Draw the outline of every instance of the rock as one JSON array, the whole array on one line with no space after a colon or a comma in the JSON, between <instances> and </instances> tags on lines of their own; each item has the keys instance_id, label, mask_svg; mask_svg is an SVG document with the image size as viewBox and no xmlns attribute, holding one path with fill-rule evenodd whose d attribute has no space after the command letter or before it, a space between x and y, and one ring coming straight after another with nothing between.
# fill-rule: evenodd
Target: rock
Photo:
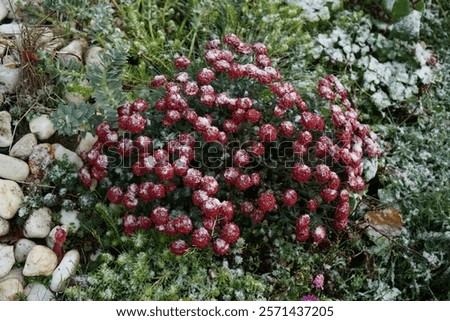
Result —
<instances>
[{"instance_id":1,"label":"rock","mask_svg":"<svg viewBox=\"0 0 450 321\"><path fill-rule=\"evenodd\" d=\"M0 218L0 236L4 236L8 234L9 232L9 222L6 220L2 218Z\"/></svg>"},{"instance_id":2,"label":"rock","mask_svg":"<svg viewBox=\"0 0 450 321\"><path fill-rule=\"evenodd\" d=\"M2 244L0 244L0 278L1 278L5 276L10 272L12 268L15 263L13 246L6 245Z\"/></svg>"},{"instance_id":3,"label":"rock","mask_svg":"<svg viewBox=\"0 0 450 321\"><path fill-rule=\"evenodd\" d=\"M33 147L32 152L29 157L28 162L29 168L31 173L36 177L44 176L44 175L48 168L54 161L54 151L52 145L48 143L43 143L37 145Z\"/></svg>"},{"instance_id":4,"label":"rock","mask_svg":"<svg viewBox=\"0 0 450 321\"><path fill-rule=\"evenodd\" d=\"M53 272L51 281L50 285L50 289L55 292L59 292L64 289L66 281L72 276L74 276L77 268L79 264L80 258L79 252L76 250L71 250L65 254L63 258L57 268Z\"/></svg>"},{"instance_id":5,"label":"rock","mask_svg":"<svg viewBox=\"0 0 450 321\"><path fill-rule=\"evenodd\" d=\"M22 160L6 155L0 154L0 178L16 181L20 182L25 180L28 176L30 171L27 163Z\"/></svg>"},{"instance_id":6,"label":"rock","mask_svg":"<svg viewBox=\"0 0 450 321\"><path fill-rule=\"evenodd\" d=\"M60 221L64 230L74 233L80 228L80 222L77 216L79 212L75 210L71 211L67 211L63 209L62 209L60 213L61 216Z\"/></svg>"},{"instance_id":7,"label":"rock","mask_svg":"<svg viewBox=\"0 0 450 321\"><path fill-rule=\"evenodd\" d=\"M13 93L16 89L20 81L22 68L17 68L9 66L0 65L0 93L4 94L7 93Z\"/></svg>"},{"instance_id":8,"label":"rock","mask_svg":"<svg viewBox=\"0 0 450 321\"><path fill-rule=\"evenodd\" d=\"M0 21L1 21L6 18L9 12L8 8L6 6L3 2L0 2Z\"/></svg>"},{"instance_id":9,"label":"rock","mask_svg":"<svg viewBox=\"0 0 450 321\"><path fill-rule=\"evenodd\" d=\"M8 112L4 111L0 111L0 147L9 147L12 143L13 139L11 127L11 120L12 120L11 116Z\"/></svg>"},{"instance_id":10,"label":"rock","mask_svg":"<svg viewBox=\"0 0 450 321\"><path fill-rule=\"evenodd\" d=\"M48 116L49 115L42 115L32 119L29 124L30 132L36 134L39 139L41 140L45 140L51 137L56 131L53 125Z\"/></svg>"},{"instance_id":11,"label":"rock","mask_svg":"<svg viewBox=\"0 0 450 321\"><path fill-rule=\"evenodd\" d=\"M83 79L77 84L79 85L77 89L77 91L72 91L66 90L64 94L64 99L69 103L74 103L75 105L79 105L85 102L89 99L90 95L89 90L89 82L87 79ZM87 89L85 90L83 95L83 88Z\"/></svg>"},{"instance_id":12,"label":"rock","mask_svg":"<svg viewBox=\"0 0 450 321\"><path fill-rule=\"evenodd\" d=\"M54 294L47 287L40 283L30 283L25 287L24 292L27 297L27 301L52 301L54 298Z\"/></svg>"},{"instance_id":13,"label":"rock","mask_svg":"<svg viewBox=\"0 0 450 321\"><path fill-rule=\"evenodd\" d=\"M1 278L0 279L0 283L9 279L17 279L23 286L24 284L24 277L22 273L22 269L20 268L13 268L7 275Z\"/></svg>"},{"instance_id":14,"label":"rock","mask_svg":"<svg viewBox=\"0 0 450 321\"><path fill-rule=\"evenodd\" d=\"M11 278L0 283L0 301L11 301L16 300L19 294L23 293L23 286L21 282L17 279L13 278Z\"/></svg>"},{"instance_id":15,"label":"rock","mask_svg":"<svg viewBox=\"0 0 450 321\"><path fill-rule=\"evenodd\" d=\"M7 220L11 219L17 212L21 205L22 201L24 197L22 190L16 182L8 180L4 180L0 179L0 217ZM0 161L1 167L3 167L3 163Z\"/></svg>"},{"instance_id":16,"label":"rock","mask_svg":"<svg viewBox=\"0 0 450 321\"><path fill-rule=\"evenodd\" d=\"M0 57L3 57L5 54L8 46L2 43L0 43ZM7 40L2 38L1 41L5 41Z\"/></svg>"},{"instance_id":17,"label":"rock","mask_svg":"<svg viewBox=\"0 0 450 321\"><path fill-rule=\"evenodd\" d=\"M0 0L0 2L2 2L8 10L8 13L7 18L12 19L16 19L16 12L18 8L18 0Z\"/></svg>"},{"instance_id":18,"label":"rock","mask_svg":"<svg viewBox=\"0 0 450 321\"><path fill-rule=\"evenodd\" d=\"M80 39L78 40L74 40L65 47L60 50L58 56L58 58L63 66L68 67L75 61L82 62L83 54L87 47L87 41L84 39Z\"/></svg>"},{"instance_id":19,"label":"rock","mask_svg":"<svg viewBox=\"0 0 450 321\"><path fill-rule=\"evenodd\" d=\"M4 24L0 25L0 34L2 34L5 36L9 37L22 34L21 33L23 28L23 25L18 23L13 22L13 23Z\"/></svg>"},{"instance_id":20,"label":"rock","mask_svg":"<svg viewBox=\"0 0 450 321\"><path fill-rule=\"evenodd\" d=\"M4 55L2 61L3 66L11 68L15 68L19 63L16 58L12 55Z\"/></svg>"},{"instance_id":21,"label":"rock","mask_svg":"<svg viewBox=\"0 0 450 321\"><path fill-rule=\"evenodd\" d=\"M14 252L15 260L20 263L25 262L27 257L29 253L36 244L36 243L30 240L23 238L18 240L15 245L15 250Z\"/></svg>"},{"instance_id":22,"label":"rock","mask_svg":"<svg viewBox=\"0 0 450 321\"><path fill-rule=\"evenodd\" d=\"M97 46L93 46L86 51L85 56L85 64L88 65L92 64L95 65L101 65L102 61L101 55L100 54L103 50L102 48Z\"/></svg>"},{"instance_id":23,"label":"rock","mask_svg":"<svg viewBox=\"0 0 450 321\"><path fill-rule=\"evenodd\" d=\"M28 238L45 238L49 233L51 229L51 224L52 214L50 209L44 207L33 211L27 219L24 225L24 236Z\"/></svg>"},{"instance_id":24,"label":"rock","mask_svg":"<svg viewBox=\"0 0 450 321\"><path fill-rule=\"evenodd\" d=\"M98 138L98 137L91 134L92 133L87 132L84 138L81 139L76 149L76 153L79 155L84 152L88 152L91 151L95 143L97 142Z\"/></svg>"},{"instance_id":25,"label":"rock","mask_svg":"<svg viewBox=\"0 0 450 321\"><path fill-rule=\"evenodd\" d=\"M64 155L67 155L67 158L68 162L75 164L78 169L82 167L83 166L83 162L79 156L74 152L66 148L60 144L53 144L52 147L53 147L54 155L55 159L62 161L64 157Z\"/></svg>"},{"instance_id":26,"label":"rock","mask_svg":"<svg viewBox=\"0 0 450 321\"><path fill-rule=\"evenodd\" d=\"M24 160L30 156L33 150L33 147L37 145L37 140L35 134L31 133L24 135L21 139L14 144L9 153L10 156Z\"/></svg>"},{"instance_id":27,"label":"rock","mask_svg":"<svg viewBox=\"0 0 450 321\"><path fill-rule=\"evenodd\" d=\"M51 54L53 54L55 50L62 47L64 44L64 40L61 38L55 38L45 45L43 49L48 53Z\"/></svg>"},{"instance_id":28,"label":"rock","mask_svg":"<svg viewBox=\"0 0 450 321\"><path fill-rule=\"evenodd\" d=\"M4 102L4 98L3 94L0 93L0 111L2 107L2 106ZM1 44L0 46L0 57L1 55Z\"/></svg>"},{"instance_id":29,"label":"rock","mask_svg":"<svg viewBox=\"0 0 450 321\"><path fill-rule=\"evenodd\" d=\"M80 94L79 93L66 91L64 95L64 97L65 101L69 103L73 103L77 105L79 105L85 102L86 102L87 98Z\"/></svg>"},{"instance_id":30,"label":"rock","mask_svg":"<svg viewBox=\"0 0 450 321\"><path fill-rule=\"evenodd\" d=\"M44 29L39 31L40 33L39 37L36 41L36 46L37 48L41 48L45 46L47 44L51 42L54 38L54 34L50 28L44 28Z\"/></svg>"},{"instance_id":31,"label":"rock","mask_svg":"<svg viewBox=\"0 0 450 321\"><path fill-rule=\"evenodd\" d=\"M23 271L23 276L48 276L52 274L57 265L57 256L52 250L47 247L40 245L35 245L30 252L27 257Z\"/></svg>"}]
</instances>

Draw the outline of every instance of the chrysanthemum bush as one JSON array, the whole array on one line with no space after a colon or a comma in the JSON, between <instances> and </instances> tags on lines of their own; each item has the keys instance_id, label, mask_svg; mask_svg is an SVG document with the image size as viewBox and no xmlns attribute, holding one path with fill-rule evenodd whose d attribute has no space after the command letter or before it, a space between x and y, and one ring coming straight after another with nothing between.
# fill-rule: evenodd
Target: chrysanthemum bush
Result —
<instances>
[{"instance_id":1,"label":"chrysanthemum bush","mask_svg":"<svg viewBox=\"0 0 450 321\"><path fill-rule=\"evenodd\" d=\"M381 152L375 134L365 125L358 121L358 114L349 101L346 90L336 76L328 75L319 81L317 103L319 110L311 110L297 89L287 82L272 64L265 45L261 43L248 44L242 41L235 34L227 34L222 41L215 39L205 45L204 60L193 62L183 56L175 58L174 63L179 72L174 76L157 75L150 82L151 90L160 96L154 101L147 101L141 98L118 107L118 125L101 123L96 130L98 140L91 151L83 156L86 165L80 170L80 178L83 184L92 188L98 184L99 191L104 191L108 202L124 208L122 224L124 233L130 235L138 229L146 230L153 228L174 238L169 247L173 253L182 255L192 247L202 249L210 246L216 255L225 255L240 237L243 229L272 216L271 224L287 224L286 230L294 228L297 241L321 243L333 233L344 229L348 224L352 194L365 190L363 175L363 157L378 157Z\"/></svg>"}]
</instances>

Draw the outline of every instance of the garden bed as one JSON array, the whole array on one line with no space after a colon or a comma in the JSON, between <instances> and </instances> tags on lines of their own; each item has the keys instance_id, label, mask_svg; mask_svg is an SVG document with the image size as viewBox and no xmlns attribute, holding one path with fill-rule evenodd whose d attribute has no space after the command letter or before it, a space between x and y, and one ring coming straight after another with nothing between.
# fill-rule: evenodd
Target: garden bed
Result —
<instances>
[{"instance_id":1,"label":"garden bed","mask_svg":"<svg viewBox=\"0 0 450 321\"><path fill-rule=\"evenodd\" d=\"M0 299L7 300L448 300L450 296L449 240L448 129L449 121L448 32L449 5L443 1L386 1L381 5L341 0L241 1L133 1L55 1L18 3L13 1L0 1L0 93Z\"/></svg>"}]
</instances>

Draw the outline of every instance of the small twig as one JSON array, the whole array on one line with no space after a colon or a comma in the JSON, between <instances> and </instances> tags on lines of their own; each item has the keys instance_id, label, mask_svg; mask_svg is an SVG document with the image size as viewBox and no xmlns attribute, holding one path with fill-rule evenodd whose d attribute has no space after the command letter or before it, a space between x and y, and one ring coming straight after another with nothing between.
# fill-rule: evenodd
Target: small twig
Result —
<instances>
[{"instance_id":1,"label":"small twig","mask_svg":"<svg viewBox=\"0 0 450 321\"><path fill-rule=\"evenodd\" d=\"M32 185L40 187L49 188L53 188L53 189L57 187L55 186L41 184L37 184L32 182L27 182L23 181L20 183L28 185Z\"/></svg>"},{"instance_id":2,"label":"small twig","mask_svg":"<svg viewBox=\"0 0 450 321\"><path fill-rule=\"evenodd\" d=\"M112 3L116 9L117 10L119 10L119 6L116 0L111 0Z\"/></svg>"}]
</instances>

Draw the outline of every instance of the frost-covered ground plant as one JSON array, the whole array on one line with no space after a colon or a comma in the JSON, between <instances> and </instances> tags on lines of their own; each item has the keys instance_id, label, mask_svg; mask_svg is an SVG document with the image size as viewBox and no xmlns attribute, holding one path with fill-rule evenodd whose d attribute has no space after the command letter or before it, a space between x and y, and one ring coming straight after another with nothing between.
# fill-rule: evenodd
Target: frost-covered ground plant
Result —
<instances>
[{"instance_id":1,"label":"frost-covered ground plant","mask_svg":"<svg viewBox=\"0 0 450 321\"><path fill-rule=\"evenodd\" d=\"M408 103L416 103L425 88L435 81L436 75L433 68L437 62L435 55L419 38L420 24L423 8L419 6L401 10L391 6L376 9L379 16L368 14L366 8L357 4L355 10L350 10L350 6L346 1L342 10L330 10L326 6L323 14L317 14L319 20L331 21L333 28L325 27L323 23L318 24L317 33L311 31L313 40L312 48L307 54L310 59L317 59L320 63L334 69L342 70L346 73L345 80L356 84L357 90L361 90L363 94L356 97L360 105L368 105L364 112L369 112L369 106L375 106L382 115L388 115L390 111L403 107L407 108L408 113L421 113L418 108L409 109ZM308 1L293 1L304 9L308 8ZM390 1L391 5L397 1ZM334 3L330 8L336 7ZM401 0L396 2L405 2Z\"/></svg>"},{"instance_id":2,"label":"frost-covered ground plant","mask_svg":"<svg viewBox=\"0 0 450 321\"><path fill-rule=\"evenodd\" d=\"M351 279L350 286L340 287L339 292L344 293L347 299L382 300L446 300L450 299L449 266L450 259L448 250L449 232L449 188L448 156L450 151L447 147L450 103L448 98L450 57L447 44L449 39L449 3L441 1L436 4L427 1L427 7L423 14L421 33L425 41L433 50L439 63L435 68L436 81L418 102L421 112L418 117L407 117L400 121L394 117L383 121L384 125L379 127L379 133L384 139L386 155L379 176L381 181L377 196L382 205L397 208L404 218L404 230L398 238L388 238L382 237L373 244L371 241L360 241L349 244L360 257L363 270L353 268L351 275L344 273L329 276L337 284ZM411 104L410 109L418 107ZM347 292L349 287L355 290Z\"/></svg>"},{"instance_id":3,"label":"frost-covered ground plant","mask_svg":"<svg viewBox=\"0 0 450 321\"><path fill-rule=\"evenodd\" d=\"M207 255L203 252L193 252L185 256L174 256L167 246L167 237L155 231L137 231L126 241L127 249L116 255L105 253L101 254L98 260L100 264L94 272L76 277L73 285L65 291L65 295L68 299L75 300L198 300L264 300L270 295L265 279L261 276L242 269L227 261L216 260L211 254Z\"/></svg>"},{"instance_id":4,"label":"frost-covered ground plant","mask_svg":"<svg viewBox=\"0 0 450 321\"><path fill-rule=\"evenodd\" d=\"M450 67L450 53L446 44L450 39L448 14L450 7L447 2L443 2L438 6L430 6L424 13L423 29L427 42L432 45L439 63L436 84L431 87L428 94L420 101L424 111L417 119L409 120L397 126L385 126L383 135L389 146L382 176L383 188L378 191L379 200L400 210L405 220L405 230L399 241L401 245L417 251L412 255L403 255L385 260L380 265L393 267L383 274L384 280L392 279L392 283L386 282L387 288L398 288L396 299L433 299L446 300L450 299L449 266L450 259L447 247L450 235L450 209L448 201L450 197L449 172L449 159L448 134L450 102L449 96L450 80L448 71Z\"/></svg>"},{"instance_id":5,"label":"frost-covered ground plant","mask_svg":"<svg viewBox=\"0 0 450 321\"><path fill-rule=\"evenodd\" d=\"M91 218L89 221L90 214L94 209L95 204L99 201L96 193L87 190L79 183L77 169L75 165L64 159L60 161L53 161L42 173L42 177L35 177L35 180L24 186L24 191L26 195L18 211L18 216L14 224L21 227L30 213L34 210L45 207L51 210L52 214L51 228L58 225L65 225L65 230L61 228L54 250L59 255L63 254L63 249L68 248L75 245L84 251L93 251L91 246L95 241L89 231L92 227L92 231L102 225L102 221ZM76 211L78 219L83 220L84 228L66 223L68 222L61 219L61 211L68 212Z\"/></svg>"},{"instance_id":6,"label":"frost-covered ground plant","mask_svg":"<svg viewBox=\"0 0 450 321\"><path fill-rule=\"evenodd\" d=\"M190 60L184 56L176 57L174 64L179 73L170 78L163 75L154 77L150 85L160 91L160 98L151 103L139 98L132 103L122 105L118 110L118 130L104 122L97 127L98 141L92 150L83 157L86 164L80 171L80 179L88 188L100 181L100 187L107 188L107 198L110 203L124 206L127 212L122 219L123 231L130 236L138 228L146 230L153 227L175 238L170 245L172 253L185 254L191 245L205 249L210 243L215 254L224 255L239 238L243 221L262 222L267 216L279 221L273 224L286 224L287 231L294 225L297 241L305 242L311 238L316 243L324 242L331 230L338 231L345 229L351 209L352 193L362 192L366 186L363 176L363 156L376 157L381 154L376 135L365 125L358 121L358 114L347 98L347 92L336 76L328 75L319 82L318 91L323 100L318 110L311 110L291 83L282 81L282 74L271 65L266 46L261 43L247 44L233 34L227 34L222 42L217 39L209 41L205 46L204 60L192 65Z\"/></svg>"},{"instance_id":7,"label":"frost-covered ground plant","mask_svg":"<svg viewBox=\"0 0 450 321\"><path fill-rule=\"evenodd\" d=\"M322 299L330 299L329 293L336 286L326 281L323 290L315 287L313 283L315 275L325 272L327 278L329 274L329 268L323 268L334 261L337 252L320 253L315 245L312 252L307 246L300 246L288 239L283 231L269 226L266 220L253 229L242 231L248 238L240 238L227 256L218 257L209 251L190 251L188 255L174 256L167 245L171 237L154 230L137 230L130 236L121 236L120 252L105 245L99 256L91 261L89 272L83 273L82 269L64 294L64 299L77 300L249 300L299 300L301 295L311 293ZM108 214L114 219L120 216L109 209Z\"/></svg>"},{"instance_id":8,"label":"frost-covered ground plant","mask_svg":"<svg viewBox=\"0 0 450 321\"><path fill-rule=\"evenodd\" d=\"M302 8L300 16L305 20L309 22L327 21L330 19L330 13L342 8L342 0L287 0L288 3L297 5Z\"/></svg>"}]
</instances>

